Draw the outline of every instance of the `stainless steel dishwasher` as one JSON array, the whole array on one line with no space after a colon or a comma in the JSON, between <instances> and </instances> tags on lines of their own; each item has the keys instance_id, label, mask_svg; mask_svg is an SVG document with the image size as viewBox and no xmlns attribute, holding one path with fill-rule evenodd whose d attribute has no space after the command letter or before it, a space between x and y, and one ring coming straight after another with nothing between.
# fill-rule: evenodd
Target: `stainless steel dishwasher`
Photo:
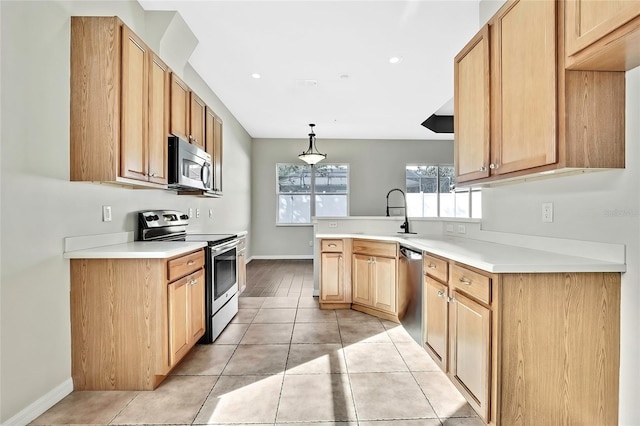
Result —
<instances>
[{"instance_id":1,"label":"stainless steel dishwasher","mask_svg":"<svg viewBox=\"0 0 640 426\"><path fill-rule=\"evenodd\" d=\"M412 338L422 346L423 331L422 330L422 307L423 303L422 284L422 252L406 247L400 246L399 269L399 285L398 294L399 310L398 314L400 322Z\"/></svg>"}]
</instances>

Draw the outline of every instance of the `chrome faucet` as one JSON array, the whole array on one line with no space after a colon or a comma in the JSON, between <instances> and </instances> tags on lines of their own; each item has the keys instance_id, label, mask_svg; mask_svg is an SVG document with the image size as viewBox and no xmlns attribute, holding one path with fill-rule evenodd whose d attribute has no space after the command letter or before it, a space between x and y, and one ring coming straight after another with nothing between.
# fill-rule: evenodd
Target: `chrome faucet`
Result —
<instances>
[{"instance_id":1,"label":"chrome faucet","mask_svg":"<svg viewBox=\"0 0 640 426\"><path fill-rule=\"evenodd\" d=\"M400 208L404 209L405 217L405 221L400 227L403 231L399 233L411 234L415 234L414 232L410 232L408 219L407 212L407 204L405 192L400 189L394 188L387 193L386 198L386 216L388 217L390 216L389 211L390 208ZM404 206L389 206L389 195L395 191L399 192L403 195Z\"/></svg>"}]
</instances>

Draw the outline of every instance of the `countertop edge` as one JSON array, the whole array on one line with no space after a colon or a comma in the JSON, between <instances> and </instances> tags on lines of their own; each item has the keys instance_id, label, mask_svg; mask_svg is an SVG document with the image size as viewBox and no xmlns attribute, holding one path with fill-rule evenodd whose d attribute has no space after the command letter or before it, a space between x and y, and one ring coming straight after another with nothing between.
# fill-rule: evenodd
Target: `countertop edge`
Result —
<instances>
[{"instance_id":1,"label":"countertop edge","mask_svg":"<svg viewBox=\"0 0 640 426\"><path fill-rule=\"evenodd\" d=\"M142 243L146 246L144 250L132 250L139 246L141 242L132 242L130 243L117 244L87 249L67 252L63 253L63 258L68 259L166 259L206 247L207 242L172 242L156 243L152 242ZM150 244L157 245L155 248ZM172 248L171 245L177 245Z\"/></svg>"},{"instance_id":2,"label":"countertop edge","mask_svg":"<svg viewBox=\"0 0 640 426\"><path fill-rule=\"evenodd\" d=\"M622 263L608 262L596 259L582 258L584 263L577 264L560 261L554 264L546 263L532 263L528 264L510 263L490 263L468 256L462 256L450 250L442 250L436 247L432 247L425 243L429 236L421 236L419 241L404 238L400 235L381 235L358 233L317 233L314 238L342 238L367 239L385 241L393 241L423 251L474 267L490 273L566 273L573 272L577 273L606 272L622 273L626 272L626 264ZM517 249L522 249L520 247L478 240L472 240L480 244L495 245ZM442 241L443 236L431 236L432 239L438 238ZM552 252L543 252L550 254Z\"/></svg>"}]
</instances>

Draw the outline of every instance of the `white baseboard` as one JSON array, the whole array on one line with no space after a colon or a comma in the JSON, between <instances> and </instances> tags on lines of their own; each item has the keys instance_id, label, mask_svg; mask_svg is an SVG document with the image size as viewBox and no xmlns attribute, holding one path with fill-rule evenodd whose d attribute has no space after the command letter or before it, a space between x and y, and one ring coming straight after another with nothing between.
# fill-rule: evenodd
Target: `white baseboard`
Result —
<instances>
[{"instance_id":1,"label":"white baseboard","mask_svg":"<svg viewBox=\"0 0 640 426\"><path fill-rule=\"evenodd\" d=\"M68 379L26 407L18 413L3 423L2 426L23 426L29 423L45 412L73 391L73 382L71 378Z\"/></svg>"},{"instance_id":2,"label":"white baseboard","mask_svg":"<svg viewBox=\"0 0 640 426\"><path fill-rule=\"evenodd\" d=\"M251 260L307 260L311 260L315 258L313 254L308 255L255 255L251 257Z\"/></svg>"}]
</instances>

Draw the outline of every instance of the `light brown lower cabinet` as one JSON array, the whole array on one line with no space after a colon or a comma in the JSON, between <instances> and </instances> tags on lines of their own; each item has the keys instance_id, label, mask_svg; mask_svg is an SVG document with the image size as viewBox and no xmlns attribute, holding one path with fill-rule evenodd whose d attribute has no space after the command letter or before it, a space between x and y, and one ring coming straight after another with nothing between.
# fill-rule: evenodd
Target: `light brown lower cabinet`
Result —
<instances>
[{"instance_id":1,"label":"light brown lower cabinet","mask_svg":"<svg viewBox=\"0 0 640 426\"><path fill-rule=\"evenodd\" d=\"M491 274L450 261L447 285L427 275L424 281L424 312L425 348L484 421L493 425L526 425L571 424L608 425L617 424L618 407L620 303L620 273L545 273Z\"/></svg>"},{"instance_id":2,"label":"light brown lower cabinet","mask_svg":"<svg viewBox=\"0 0 640 426\"><path fill-rule=\"evenodd\" d=\"M70 293L71 311L72 374L74 390L154 390L204 333L205 318L204 307L204 254L202 249L188 254L169 259L71 259L71 289Z\"/></svg>"},{"instance_id":3,"label":"light brown lower cabinet","mask_svg":"<svg viewBox=\"0 0 640 426\"><path fill-rule=\"evenodd\" d=\"M347 309L351 307L352 295L350 274L351 268L349 255L350 251L350 240L335 239L323 239L320 243L321 247L320 262L320 294L319 301L321 309Z\"/></svg>"}]
</instances>

